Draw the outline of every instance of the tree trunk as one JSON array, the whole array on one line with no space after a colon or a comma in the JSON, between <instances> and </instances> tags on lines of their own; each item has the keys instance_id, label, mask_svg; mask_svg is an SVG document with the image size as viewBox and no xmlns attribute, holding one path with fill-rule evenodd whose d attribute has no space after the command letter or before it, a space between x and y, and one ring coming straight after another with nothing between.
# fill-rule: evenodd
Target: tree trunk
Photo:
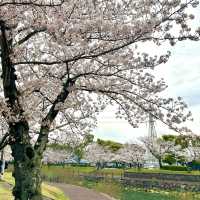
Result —
<instances>
[{"instance_id":1,"label":"tree trunk","mask_svg":"<svg viewBox=\"0 0 200 200\"><path fill-rule=\"evenodd\" d=\"M159 163L159 167L162 168L162 160L160 159L158 159Z\"/></svg>"},{"instance_id":2,"label":"tree trunk","mask_svg":"<svg viewBox=\"0 0 200 200\"><path fill-rule=\"evenodd\" d=\"M14 135L14 140L11 146L12 151L12 155L14 159L14 169L13 176L15 180L15 185L13 189L13 194L15 198L15 200L42 200L41 189L41 162L42 156L35 151L30 142L30 138L28 133L29 129L28 124L22 121L10 126L10 135Z\"/></svg>"},{"instance_id":3,"label":"tree trunk","mask_svg":"<svg viewBox=\"0 0 200 200\"><path fill-rule=\"evenodd\" d=\"M0 163L1 161L0 170L0 180L3 180L3 176L5 169L5 164L4 153L4 149L2 149L1 154L1 158Z\"/></svg>"},{"instance_id":4,"label":"tree trunk","mask_svg":"<svg viewBox=\"0 0 200 200\"><path fill-rule=\"evenodd\" d=\"M21 144L16 144L12 146L12 154L14 158L14 169L13 176L15 179L15 186L13 190L13 194L15 198L15 200L42 200L41 189L41 158L35 154L35 153L32 147Z\"/></svg>"}]
</instances>

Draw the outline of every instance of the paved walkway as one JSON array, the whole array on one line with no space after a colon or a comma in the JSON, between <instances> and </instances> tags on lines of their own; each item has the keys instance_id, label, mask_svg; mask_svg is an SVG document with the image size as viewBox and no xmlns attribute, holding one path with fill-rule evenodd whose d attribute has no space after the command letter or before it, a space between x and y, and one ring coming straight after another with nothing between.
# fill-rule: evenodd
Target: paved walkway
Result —
<instances>
[{"instance_id":1,"label":"paved walkway","mask_svg":"<svg viewBox=\"0 0 200 200\"><path fill-rule=\"evenodd\" d=\"M71 200L116 200L113 198L108 196L108 195L96 192L93 190L78 186L71 185L59 183L54 183L56 184L51 184L61 189L70 199Z\"/></svg>"}]
</instances>

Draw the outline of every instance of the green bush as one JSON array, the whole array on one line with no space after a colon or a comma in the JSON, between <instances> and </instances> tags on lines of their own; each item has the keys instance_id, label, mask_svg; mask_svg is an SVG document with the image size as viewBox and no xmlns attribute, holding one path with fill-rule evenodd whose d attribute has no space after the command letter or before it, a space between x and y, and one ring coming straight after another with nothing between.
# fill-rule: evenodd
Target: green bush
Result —
<instances>
[{"instance_id":1,"label":"green bush","mask_svg":"<svg viewBox=\"0 0 200 200\"><path fill-rule=\"evenodd\" d=\"M178 171L188 171L188 168L184 166L176 166L170 165L172 166L162 166L161 170L162 169L165 170Z\"/></svg>"},{"instance_id":2,"label":"green bush","mask_svg":"<svg viewBox=\"0 0 200 200\"><path fill-rule=\"evenodd\" d=\"M176 163L176 159L175 154L171 153L169 153L165 155L163 161L162 159L163 162L168 164L171 165Z\"/></svg>"},{"instance_id":3,"label":"green bush","mask_svg":"<svg viewBox=\"0 0 200 200\"><path fill-rule=\"evenodd\" d=\"M193 165L200 165L200 160L194 160L190 163Z\"/></svg>"}]
</instances>

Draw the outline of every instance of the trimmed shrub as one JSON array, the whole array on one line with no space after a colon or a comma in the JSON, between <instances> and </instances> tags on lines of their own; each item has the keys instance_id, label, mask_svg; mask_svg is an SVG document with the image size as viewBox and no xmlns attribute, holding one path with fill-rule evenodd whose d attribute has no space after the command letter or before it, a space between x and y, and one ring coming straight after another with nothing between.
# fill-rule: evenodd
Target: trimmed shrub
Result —
<instances>
[{"instance_id":1,"label":"trimmed shrub","mask_svg":"<svg viewBox=\"0 0 200 200\"><path fill-rule=\"evenodd\" d=\"M200 161L198 161L194 160L194 161L187 163L187 166L193 170L200 170Z\"/></svg>"},{"instance_id":2,"label":"trimmed shrub","mask_svg":"<svg viewBox=\"0 0 200 200\"><path fill-rule=\"evenodd\" d=\"M162 169L165 170L178 171L188 171L188 168L184 166L176 166L170 165L172 166L162 166L161 170Z\"/></svg>"}]
</instances>

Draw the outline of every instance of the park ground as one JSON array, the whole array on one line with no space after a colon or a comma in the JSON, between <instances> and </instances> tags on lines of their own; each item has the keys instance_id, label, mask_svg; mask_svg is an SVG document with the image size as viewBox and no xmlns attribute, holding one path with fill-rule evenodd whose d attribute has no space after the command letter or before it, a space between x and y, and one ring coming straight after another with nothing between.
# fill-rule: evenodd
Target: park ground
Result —
<instances>
[{"instance_id":1,"label":"park ground","mask_svg":"<svg viewBox=\"0 0 200 200\"><path fill-rule=\"evenodd\" d=\"M97 171L95 167L90 167L56 166L44 166L42 170L43 175L47 177L52 180L60 179L64 183L69 184L76 185L88 188L96 191L105 193L112 197L116 199L125 200L200 200L200 192L171 191L154 189L146 190L142 188L134 188L129 186L125 186L115 180L116 177L120 178L123 177L124 169L119 169L107 168ZM200 175L200 171L177 171L154 169L140 169L139 172L148 173L162 173L175 174L196 175ZM89 175L97 175L104 176L106 179L96 181L89 179L84 178L80 178L80 174ZM138 172L138 169L131 168L125 171Z\"/></svg>"},{"instance_id":2,"label":"park ground","mask_svg":"<svg viewBox=\"0 0 200 200\"><path fill-rule=\"evenodd\" d=\"M199 193L180 191L167 191L155 189L147 190L142 189L144 188L135 188L128 186L124 186L118 182L111 178L116 177L121 177L125 171L122 169L107 169L97 170L93 167L83 167L61 166L43 166L42 173L46 178L47 176L52 183L43 183L43 195L45 199L58 200L79 200L81 196L82 198L81 200L86 200L82 197L84 197L89 200L87 195L96 200L103 200L107 200L114 198L112 199L129 200L193 200L200 200L200 191ZM0 182L0 196L6 199L0 199L3 200L12 200L12 194L11 192L14 181L11 175L11 172L6 172L4 178L5 182ZM188 172L174 171L170 171L155 169L150 170L148 169L141 169L140 172L149 173L149 172L160 173L158 172L167 173L175 173L200 175L200 171ZM92 180L83 178L79 178L81 174L99 174L104 175L107 179L96 181ZM62 179L62 183L55 183L58 178ZM138 169L132 169L127 171L132 171L136 172ZM108 196L103 195L107 194ZM95 197L93 196L98 195Z\"/></svg>"}]
</instances>

